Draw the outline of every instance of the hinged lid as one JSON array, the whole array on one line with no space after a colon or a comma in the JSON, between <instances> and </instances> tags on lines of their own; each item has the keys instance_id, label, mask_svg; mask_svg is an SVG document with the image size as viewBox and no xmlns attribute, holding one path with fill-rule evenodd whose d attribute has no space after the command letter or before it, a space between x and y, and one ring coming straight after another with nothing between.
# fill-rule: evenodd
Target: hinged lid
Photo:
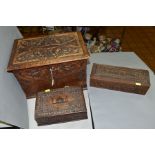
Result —
<instances>
[{"instance_id":1,"label":"hinged lid","mask_svg":"<svg viewBox=\"0 0 155 155\"><path fill-rule=\"evenodd\" d=\"M56 123L65 122L82 119L87 119L87 111L84 96L83 91L81 87L66 87L62 88L54 89L48 92L40 92L37 94L35 110L35 118L39 125L51 124Z\"/></svg>"},{"instance_id":2,"label":"hinged lid","mask_svg":"<svg viewBox=\"0 0 155 155\"><path fill-rule=\"evenodd\" d=\"M103 80L114 82L124 83L133 84L139 86L143 85L144 86L149 86L150 84L149 74L148 70L138 69L129 68L125 67L120 67L108 65L98 64L96 64L94 62L91 74L91 78L93 78Z\"/></svg>"},{"instance_id":3,"label":"hinged lid","mask_svg":"<svg viewBox=\"0 0 155 155\"><path fill-rule=\"evenodd\" d=\"M79 60L84 59L88 59L89 55L84 42L82 36L80 32L71 32L67 33L64 33L33 38L21 39L15 40L13 48L12 53L8 67L8 71L12 71L15 70L28 68L41 66L60 63L65 62Z\"/></svg>"}]
</instances>

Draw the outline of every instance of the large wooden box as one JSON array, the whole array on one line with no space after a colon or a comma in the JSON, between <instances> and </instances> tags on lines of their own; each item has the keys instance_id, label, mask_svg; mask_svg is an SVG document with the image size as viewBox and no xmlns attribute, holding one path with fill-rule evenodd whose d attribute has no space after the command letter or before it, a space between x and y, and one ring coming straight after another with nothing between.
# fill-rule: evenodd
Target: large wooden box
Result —
<instances>
[{"instance_id":1,"label":"large wooden box","mask_svg":"<svg viewBox=\"0 0 155 155\"><path fill-rule=\"evenodd\" d=\"M72 32L68 33L65 33L52 35L33 38L21 39L15 40L13 48L12 53L8 66L8 72L12 72L15 76L19 82L25 93L27 98L34 97L38 91L41 91L50 88L57 88L67 86L77 86L86 87L86 71L87 59L89 58L89 54L84 43L81 33L77 32Z\"/></svg>"},{"instance_id":2,"label":"large wooden box","mask_svg":"<svg viewBox=\"0 0 155 155\"><path fill-rule=\"evenodd\" d=\"M90 78L90 86L98 87L103 88L114 90L139 94L146 94L146 93L150 86L150 82L149 73L147 70L137 69L128 68L124 67L119 67L107 65L99 64L93 64L92 70Z\"/></svg>"},{"instance_id":3,"label":"large wooden box","mask_svg":"<svg viewBox=\"0 0 155 155\"><path fill-rule=\"evenodd\" d=\"M86 107L85 102L83 91L81 87L64 87L66 88L61 88L55 89L51 91L47 92L39 92L37 95L35 109L35 118L39 126L40 125L44 125L56 123L72 121L74 120L87 119L87 111Z\"/></svg>"}]
</instances>

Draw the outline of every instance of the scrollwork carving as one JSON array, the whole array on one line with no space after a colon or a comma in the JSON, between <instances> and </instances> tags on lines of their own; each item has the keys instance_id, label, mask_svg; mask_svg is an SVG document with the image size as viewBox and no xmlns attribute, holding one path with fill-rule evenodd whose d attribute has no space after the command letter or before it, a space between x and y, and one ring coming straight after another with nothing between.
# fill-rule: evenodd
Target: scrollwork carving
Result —
<instances>
[{"instance_id":1,"label":"scrollwork carving","mask_svg":"<svg viewBox=\"0 0 155 155\"><path fill-rule=\"evenodd\" d=\"M31 39L19 40L17 44L16 54L14 60L14 64L18 64L28 62L43 60L49 59L53 59L67 56L76 55L83 53L83 51L80 44L76 34L64 35L66 34L58 36L53 35L45 37L41 37L33 39Z\"/></svg>"}]
</instances>

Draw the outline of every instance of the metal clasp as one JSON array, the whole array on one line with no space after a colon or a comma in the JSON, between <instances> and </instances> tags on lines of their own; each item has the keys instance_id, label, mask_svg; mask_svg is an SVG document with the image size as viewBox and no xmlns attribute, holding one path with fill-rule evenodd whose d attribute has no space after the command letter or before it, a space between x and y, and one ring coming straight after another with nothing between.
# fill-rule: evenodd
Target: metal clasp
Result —
<instances>
[{"instance_id":1,"label":"metal clasp","mask_svg":"<svg viewBox=\"0 0 155 155\"><path fill-rule=\"evenodd\" d=\"M53 69L50 68L51 78L51 82L52 80L51 84L53 87L54 83L54 78L53 73Z\"/></svg>"},{"instance_id":2,"label":"metal clasp","mask_svg":"<svg viewBox=\"0 0 155 155\"><path fill-rule=\"evenodd\" d=\"M51 74L51 82L52 80L51 85L54 86L55 82L53 72L54 71L58 70L60 68L58 68L53 67L49 69Z\"/></svg>"}]
</instances>

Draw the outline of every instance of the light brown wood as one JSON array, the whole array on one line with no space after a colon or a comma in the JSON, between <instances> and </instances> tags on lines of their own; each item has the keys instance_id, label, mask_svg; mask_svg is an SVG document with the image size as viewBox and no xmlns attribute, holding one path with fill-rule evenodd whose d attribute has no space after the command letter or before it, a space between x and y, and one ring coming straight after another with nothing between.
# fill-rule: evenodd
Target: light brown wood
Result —
<instances>
[{"instance_id":1,"label":"light brown wood","mask_svg":"<svg viewBox=\"0 0 155 155\"><path fill-rule=\"evenodd\" d=\"M56 88L60 88L66 86L75 86L86 87L86 71L87 59L89 58L89 54L84 43L81 33L73 32L65 33L57 34L41 37L36 37L24 39L19 39L15 41L13 48L11 57L8 66L8 71L13 72L20 84L26 94L27 98L34 97L38 91L40 91L51 88L51 89Z\"/></svg>"}]
</instances>

